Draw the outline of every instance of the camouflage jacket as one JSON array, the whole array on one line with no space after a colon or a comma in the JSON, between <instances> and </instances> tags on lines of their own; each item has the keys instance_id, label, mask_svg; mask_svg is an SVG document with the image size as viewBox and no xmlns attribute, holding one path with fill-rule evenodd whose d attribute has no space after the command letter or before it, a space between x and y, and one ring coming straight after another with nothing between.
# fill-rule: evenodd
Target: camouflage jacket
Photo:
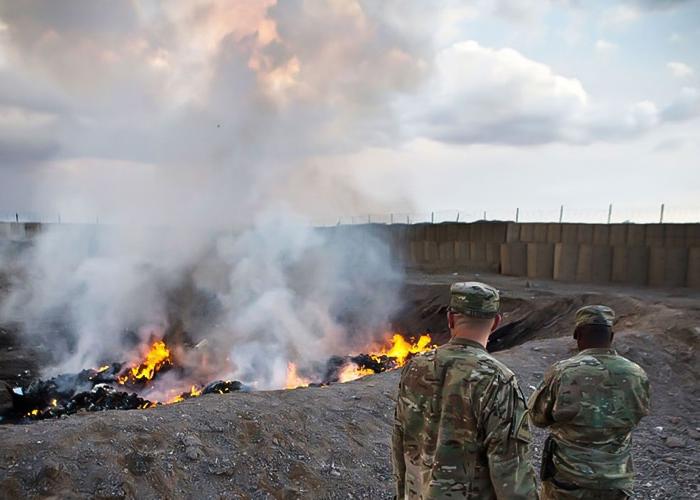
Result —
<instances>
[{"instance_id":1,"label":"camouflage jacket","mask_svg":"<svg viewBox=\"0 0 700 500\"><path fill-rule=\"evenodd\" d=\"M556 479L590 489L614 489L631 490L633 482L633 471L630 446L631 442L631 431L638 423L642 417L649 414L650 391L647 376L642 368L618 354L612 349L587 349L572 358L558 362L549 369L539 387L532 395L529 402L530 413L533 424L540 427L549 427L555 443L552 460Z\"/></svg>"},{"instance_id":2,"label":"camouflage jacket","mask_svg":"<svg viewBox=\"0 0 700 500\"><path fill-rule=\"evenodd\" d=\"M414 357L403 369L397 402L393 438L393 461L397 499L537 499L536 483L533 469L529 462L529 443L531 438L527 416L526 402L512 372L489 354L480 344L466 339L455 339L430 353Z\"/></svg>"}]
</instances>

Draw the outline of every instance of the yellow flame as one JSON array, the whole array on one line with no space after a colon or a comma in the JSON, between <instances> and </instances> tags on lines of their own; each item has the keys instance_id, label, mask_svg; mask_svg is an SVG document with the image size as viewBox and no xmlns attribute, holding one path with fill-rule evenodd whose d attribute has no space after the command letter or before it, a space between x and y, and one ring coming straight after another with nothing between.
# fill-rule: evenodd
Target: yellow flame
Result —
<instances>
[{"instance_id":1,"label":"yellow flame","mask_svg":"<svg viewBox=\"0 0 700 500\"><path fill-rule=\"evenodd\" d=\"M431 337L427 334L420 337L416 343L409 343L404 337L399 334L393 334L390 345L391 346L382 348L379 352L370 354L376 358L383 355L395 359L398 366L403 366L410 355L428 351L435 347L431 345Z\"/></svg>"},{"instance_id":2,"label":"yellow flame","mask_svg":"<svg viewBox=\"0 0 700 500\"><path fill-rule=\"evenodd\" d=\"M428 334L420 336L418 340L414 343L409 342L401 334L394 334L388 342L378 350L368 354L375 360L380 361L382 356L394 359L396 366L400 367L404 365L410 355L425 352L435 348L435 345L431 345L431 338ZM348 382L375 373L372 369L359 367L356 363L349 363L339 371L339 383Z\"/></svg>"},{"instance_id":3,"label":"yellow flame","mask_svg":"<svg viewBox=\"0 0 700 500\"><path fill-rule=\"evenodd\" d=\"M56 407L57 405L57 399L52 399L50 403L52 407Z\"/></svg>"},{"instance_id":4,"label":"yellow flame","mask_svg":"<svg viewBox=\"0 0 700 500\"><path fill-rule=\"evenodd\" d=\"M365 376L374 374L375 372L368 368L360 368L357 364L353 363L349 363L341 369L338 375L338 379L340 383L348 382Z\"/></svg>"},{"instance_id":5,"label":"yellow flame","mask_svg":"<svg viewBox=\"0 0 700 500\"><path fill-rule=\"evenodd\" d=\"M201 395L203 388L198 388L193 384L190 389L188 397L197 397ZM168 400L166 404L170 404L177 403L183 401L186 397L182 394L180 394Z\"/></svg>"},{"instance_id":6,"label":"yellow flame","mask_svg":"<svg viewBox=\"0 0 700 500\"><path fill-rule=\"evenodd\" d=\"M118 382L122 384L126 383L130 378L133 380L143 380L147 381L152 379L160 368L167 364L171 364L171 353L164 341L158 340L153 343L146 355L145 360L136 366L130 368L126 374L118 377Z\"/></svg>"},{"instance_id":7,"label":"yellow flame","mask_svg":"<svg viewBox=\"0 0 700 500\"><path fill-rule=\"evenodd\" d=\"M96 370L98 373L101 373L109 369L109 365L105 365L100 367Z\"/></svg>"},{"instance_id":8,"label":"yellow flame","mask_svg":"<svg viewBox=\"0 0 700 500\"><path fill-rule=\"evenodd\" d=\"M287 368L285 388L288 389L292 389L302 387L308 387L311 382L311 380L300 376L297 372L297 366L293 363L289 361Z\"/></svg>"},{"instance_id":9,"label":"yellow flame","mask_svg":"<svg viewBox=\"0 0 700 500\"><path fill-rule=\"evenodd\" d=\"M39 414L39 410L38 409L34 409L27 413L27 416L35 416Z\"/></svg>"}]
</instances>

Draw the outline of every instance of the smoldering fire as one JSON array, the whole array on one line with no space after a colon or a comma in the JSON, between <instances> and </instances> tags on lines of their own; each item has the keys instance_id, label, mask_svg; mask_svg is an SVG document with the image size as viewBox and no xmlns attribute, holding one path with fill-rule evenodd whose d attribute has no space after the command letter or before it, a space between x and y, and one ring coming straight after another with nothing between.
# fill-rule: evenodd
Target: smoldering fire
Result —
<instances>
[{"instance_id":1,"label":"smoldering fire","mask_svg":"<svg viewBox=\"0 0 700 500\"><path fill-rule=\"evenodd\" d=\"M117 362L83 370L76 374L62 374L47 380L37 380L25 388L17 387L12 390L13 410L1 418L8 422L20 422L58 417L82 411L96 411L112 409L145 409L164 404L171 404L206 394L223 394L231 392L256 390L254 386L235 381L218 379L205 384L200 384L192 379L187 367L179 364L176 349L168 345L164 339L158 337L139 347L142 356L126 363ZM287 377L284 388L288 389L348 382L369 375L397 368L404 365L411 356L434 348L429 335L423 335L416 339L407 339L398 333L369 349L367 353L330 357L321 369L300 371L295 363L289 362L287 368ZM171 372L176 372L174 377L166 377Z\"/></svg>"}]
</instances>

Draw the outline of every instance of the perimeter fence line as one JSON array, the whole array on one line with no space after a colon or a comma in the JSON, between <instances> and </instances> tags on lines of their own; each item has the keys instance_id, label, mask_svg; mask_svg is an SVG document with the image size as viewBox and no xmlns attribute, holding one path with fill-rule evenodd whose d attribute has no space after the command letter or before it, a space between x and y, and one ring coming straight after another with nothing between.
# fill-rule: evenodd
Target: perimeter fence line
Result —
<instances>
[{"instance_id":1,"label":"perimeter fence line","mask_svg":"<svg viewBox=\"0 0 700 500\"><path fill-rule=\"evenodd\" d=\"M641 208L619 207L611 204L606 208L569 208L563 205L555 209L523 209L463 210L455 209L416 213L399 212L367 214L317 218L313 218L314 225L323 226L376 223L381 224L407 224L457 222L498 221L564 223L685 223L700 222L700 207L677 206L662 204L656 207Z\"/></svg>"},{"instance_id":2,"label":"perimeter fence line","mask_svg":"<svg viewBox=\"0 0 700 500\"><path fill-rule=\"evenodd\" d=\"M669 204L661 204L657 206L637 207L610 205L604 208L589 208L569 207L565 205L549 209L512 208L484 209L451 209L426 212L401 212L358 214L309 218L313 226L325 226L367 224L409 224L455 222L497 221L532 222L587 223L690 223L700 222L700 206L684 206ZM0 222L38 223L103 224L116 223L108 217L93 216L89 217L66 216L51 213L19 212L0 212Z\"/></svg>"}]
</instances>

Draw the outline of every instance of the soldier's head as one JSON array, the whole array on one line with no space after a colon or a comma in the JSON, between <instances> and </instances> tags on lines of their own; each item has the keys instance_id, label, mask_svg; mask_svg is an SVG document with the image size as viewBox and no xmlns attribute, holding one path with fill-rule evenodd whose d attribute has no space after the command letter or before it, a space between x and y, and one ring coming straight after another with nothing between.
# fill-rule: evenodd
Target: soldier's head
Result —
<instances>
[{"instance_id":1,"label":"soldier's head","mask_svg":"<svg viewBox=\"0 0 700 500\"><path fill-rule=\"evenodd\" d=\"M579 350L591 348L603 348L610 347L614 336L612 328L615 317L614 311L609 307L602 305L589 305L581 308L576 312L575 321L574 339L576 339Z\"/></svg>"},{"instance_id":2,"label":"soldier's head","mask_svg":"<svg viewBox=\"0 0 700 500\"><path fill-rule=\"evenodd\" d=\"M490 333L497 328L500 323L501 317L499 313L500 298L498 290L488 285L478 282L459 282L451 285L450 292L450 299L447 316L451 336L455 336L467 338L477 341L485 345Z\"/></svg>"}]
</instances>

